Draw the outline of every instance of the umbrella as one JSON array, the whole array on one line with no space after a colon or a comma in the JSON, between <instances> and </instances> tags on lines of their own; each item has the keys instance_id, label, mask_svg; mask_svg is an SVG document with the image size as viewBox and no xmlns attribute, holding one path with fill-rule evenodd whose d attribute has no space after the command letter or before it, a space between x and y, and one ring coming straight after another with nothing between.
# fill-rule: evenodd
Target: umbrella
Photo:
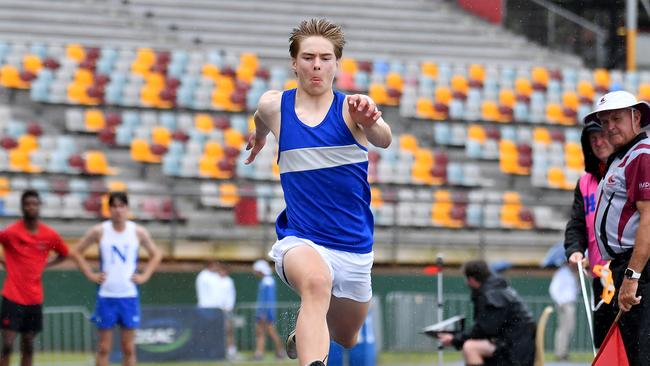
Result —
<instances>
[{"instance_id":1,"label":"umbrella","mask_svg":"<svg viewBox=\"0 0 650 366\"><path fill-rule=\"evenodd\" d=\"M510 261L504 260L500 260L492 262L489 264L489 268L495 273L501 273L511 268L513 265Z\"/></svg>"},{"instance_id":2,"label":"umbrella","mask_svg":"<svg viewBox=\"0 0 650 366\"><path fill-rule=\"evenodd\" d=\"M563 242L558 242L551 247L547 252L540 266L544 268L553 267L559 267L566 263L566 260L564 244Z\"/></svg>"}]
</instances>

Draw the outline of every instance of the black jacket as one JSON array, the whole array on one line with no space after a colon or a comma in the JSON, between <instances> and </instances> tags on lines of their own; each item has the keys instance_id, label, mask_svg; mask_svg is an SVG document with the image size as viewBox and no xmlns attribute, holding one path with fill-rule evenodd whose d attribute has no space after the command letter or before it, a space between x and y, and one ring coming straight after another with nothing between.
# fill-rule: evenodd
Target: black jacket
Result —
<instances>
[{"instance_id":1,"label":"black jacket","mask_svg":"<svg viewBox=\"0 0 650 366\"><path fill-rule=\"evenodd\" d=\"M584 254L588 247L588 242L586 225L585 221L584 200L583 195L580 189L580 185L578 181L574 190L574 197L571 214L571 217L567 223L565 231L565 238L564 242L565 252L567 259L575 252L579 252ZM598 158L594 154L589 141L588 132L584 128L581 137L581 142L585 165L585 171L600 180L603 174L602 169L604 166Z\"/></svg>"},{"instance_id":2,"label":"black jacket","mask_svg":"<svg viewBox=\"0 0 650 366\"><path fill-rule=\"evenodd\" d=\"M510 287L503 278L494 275L487 278L480 288L472 291L472 300L474 307L474 325L470 330L463 333L455 333L453 343L457 349L461 349L464 342L468 339L489 339L497 346L494 356L490 360L486 360L486 365L501 365L530 366L534 365L535 343L535 323L530 312L514 289Z\"/></svg>"}]
</instances>

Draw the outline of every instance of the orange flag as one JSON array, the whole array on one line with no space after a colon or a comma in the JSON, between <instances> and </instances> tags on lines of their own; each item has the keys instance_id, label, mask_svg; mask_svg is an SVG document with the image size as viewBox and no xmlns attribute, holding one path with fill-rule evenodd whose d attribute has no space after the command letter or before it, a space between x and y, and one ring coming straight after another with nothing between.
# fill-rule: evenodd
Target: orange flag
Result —
<instances>
[{"instance_id":1,"label":"orange flag","mask_svg":"<svg viewBox=\"0 0 650 366\"><path fill-rule=\"evenodd\" d=\"M629 366L627 355L618 324L618 321L622 313L619 309L619 313L607 334L598 353L593 361L592 366L609 366L613 365L624 366Z\"/></svg>"}]
</instances>

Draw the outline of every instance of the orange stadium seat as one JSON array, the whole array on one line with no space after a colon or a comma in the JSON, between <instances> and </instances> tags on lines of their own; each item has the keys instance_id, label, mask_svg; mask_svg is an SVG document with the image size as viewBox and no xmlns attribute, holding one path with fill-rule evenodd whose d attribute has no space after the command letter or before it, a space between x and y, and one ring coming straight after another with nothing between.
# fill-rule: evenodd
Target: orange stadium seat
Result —
<instances>
[{"instance_id":1,"label":"orange stadium seat","mask_svg":"<svg viewBox=\"0 0 650 366\"><path fill-rule=\"evenodd\" d=\"M591 102L594 98L595 94L594 86L588 81L582 80L578 82L577 87L577 92L579 97L584 100Z\"/></svg>"},{"instance_id":2,"label":"orange stadium seat","mask_svg":"<svg viewBox=\"0 0 650 366\"><path fill-rule=\"evenodd\" d=\"M393 89L397 90L401 92L403 90L404 82L403 78L402 78L401 74L400 74L396 72L389 72L386 76L386 85L389 89Z\"/></svg>"},{"instance_id":3,"label":"orange stadium seat","mask_svg":"<svg viewBox=\"0 0 650 366\"><path fill-rule=\"evenodd\" d=\"M244 82L249 85L253 82L257 70L256 68L249 65L241 65L237 67L236 72L236 79Z\"/></svg>"},{"instance_id":4,"label":"orange stadium seat","mask_svg":"<svg viewBox=\"0 0 650 366\"><path fill-rule=\"evenodd\" d=\"M84 113L84 122L86 131L91 132L96 132L104 128L106 125L105 117L103 111L99 109L87 109Z\"/></svg>"},{"instance_id":5,"label":"orange stadium seat","mask_svg":"<svg viewBox=\"0 0 650 366\"><path fill-rule=\"evenodd\" d=\"M371 207L373 208L377 208L382 206L383 204L381 189L375 186L371 187ZM1 186L1 180L0 182L0 188Z\"/></svg>"},{"instance_id":6,"label":"orange stadium seat","mask_svg":"<svg viewBox=\"0 0 650 366\"><path fill-rule=\"evenodd\" d=\"M532 80L533 84L542 85L545 89L548 85L549 79L549 73L547 69L543 67L534 67L531 72L532 76Z\"/></svg>"},{"instance_id":7,"label":"orange stadium seat","mask_svg":"<svg viewBox=\"0 0 650 366\"><path fill-rule=\"evenodd\" d=\"M552 141L551 135L548 129L544 127L536 127L533 131L533 140L535 143L547 145L551 143Z\"/></svg>"},{"instance_id":8,"label":"orange stadium seat","mask_svg":"<svg viewBox=\"0 0 650 366\"><path fill-rule=\"evenodd\" d=\"M224 142L225 146L234 147L232 148L240 149L245 142L246 142L242 133L237 130L232 128L229 128L224 131Z\"/></svg>"},{"instance_id":9,"label":"orange stadium seat","mask_svg":"<svg viewBox=\"0 0 650 366\"><path fill-rule=\"evenodd\" d=\"M18 69L11 65L5 65L0 68L0 85L7 88L17 88L24 89L29 87L29 83L26 82L21 79Z\"/></svg>"},{"instance_id":10,"label":"orange stadium seat","mask_svg":"<svg viewBox=\"0 0 650 366\"><path fill-rule=\"evenodd\" d=\"M433 180L431 174L432 165L433 164L415 160L411 167L411 182L417 184L433 184Z\"/></svg>"},{"instance_id":11,"label":"orange stadium seat","mask_svg":"<svg viewBox=\"0 0 650 366\"><path fill-rule=\"evenodd\" d=\"M80 45L75 43L71 44L66 45L66 57L75 61L78 63L80 63L85 59L86 55L85 49Z\"/></svg>"},{"instance_id":12,"label":"orange stadium seat","mask_svg":"<svg viewBox=\"0 0 650 366\"><path fill-rule=\"evenodd\" d=\"M597 88L598 88L603 91L605 91L609 90L610 82L610 76L609 71L605 69L599 68L600 69L595 69L593 73L594 82Z\"/></svg>"},{"instance_id":13,"label":"orange stadium seat","mask_svg":"<svg viewBox=\"0 0 650 366\"><path fill-rule=\"evenodd\" d=\"M518 95L520 95L528 97L532 94L533 89L532 88L531 82L527 79L521 78L517 78L515 81L515 90Z\"/></svg>"},{"instance_id":14,"label":"orange stadium seat","mask_svg":"<svg viewBox=\"0 0 650 366\"><path fill-rule=\"evenodd\" d=\"M109 192L127 192L127 184L124 182L120 180L113 180L108 182L107 187L107 188Z\"/></svg>"},{"instance_id":15,"label":"orange stadium seat","mask_svg":"<svg viewBox=\"0 0 650 366\"><path fill-rule=\"evenodd\" d=\"M554 103L548 103L546 107L546 117L549 123L563 123L564 119L564 115L563 112L562 107L560 104Z\"/></svg>"},{"instance_id":16,"label":"orange stadium seat","mask_svg":"<svg viewBox=\"0 0 650 366\"><path fill-rule=\"evenodd\" d=\"M211 132L214 128L214 123L212 118L209 114L203 113L199 113L195 115L194 120L194 126L195 128L203 133L207 134Z\"/></svg>"},{"instance_id":17,"label":"orange stadium seat","mask_svg":"<svg viewBox=\"0 0 650 366\"><path fill-rule=\"evenodd\" d=\"M234 184L228 183L224 183L219 186L219 200L220 206L225 207L234 207L240 199L238 192L237 186Z\"/></svg>"},{"instance_id":18,"label":"orange stadium seat","mask_svg":"<svg viewBox=\"0 0 650 366\"><path fill-rule=\"evenodd\" d=\"M74 74L74 80L73 82L81 85L88 86L92 85L94 82L94 75L91 70L83 69L77 69Z\"/></svg>"},{"instance_id":19,"label":"orange stadium seat","mask_svg":"<svg viewBox=\"0 0 650 366\"><path fill-rule=\"evenodd\" d=\"M38 149L38 141L37 137L34 136L29 134L24 134L19 137L17 141L19 145L15 148L22 151L31 152L37 149Z\"/></svg>"},{"instance_id":20,"label":"orange stadium seat","mask_svg":"<svg viewBox=\"0 0 650 366\"><path fill-rule=\"evenodd\" d=\"M23 57L23 70L31 72L34 74L38 74L38 73L42 68L43 66L41 61L39 57L35 55L31 54L28 54Z\"/></svg>"},{"instance_id":21,"label":"orange stadium seat","mask_svg":"<svg viewBox=\"0 0 650 366\"><path fill-rule=\"evenodd\" d=\"M639 88L638 99L646 101L650 101L650 84L648 83L643 83L639 85Z\"/></svg>"},{"instance_id":22,"label":"orange stadium seat","mask_svg":"<svg viewBox=\"0 0 650 366\"><path fill-rule=\"evenodd\" d=\"M432 62L423 62L421 65L421 73L424 75L428 76L433 79L436 79L438 75L438 68L436 64Z\"/></svg>"},{"instance_id":23,"label":"orange stadium seat","mask_svg":"<svg viewBox=\"0 0 650 366\"><path fill-rule=\"evenodd\" d=\"M447 105L451 102L452 98L452 94L451 90L447 87L437 87L435 90L435 102L440 103Z\"/></svg>"},{"instance_id":24,"label":"orange stadium seat","mask_svg":"<svg viewBox=\"0 0 650 366\"><path fill-rule=\"evenodd\" d=\"M469 86L467 80L464 76L460 75L454 75L451 80L451 86L453 93L459 93L466 96L469 89Z\"/></svg>"},{"instance_id":25,"label":"orange stadium seat","mask_svg":"<svg viewBox=\"0 0 650 366\"><path fill-rule=\"evenodd\" d=\"M432 223L437 226L447 227L451 227L451 212L453 205L450 192L447 190L436 190L434 193L434 201L432 205Z\"/></svg>"},{"instance_id":26,"label":"orange stadium seat","mask_svg":"<svg viewBox=\"0 0 650 366\"><path fill-rule=\"evenodd\" d=\"M205 142L204 149L204 155L214 158L218 160L224 157L224 151L223 147L219 142L212 140Z\"/></svg>"},{"instance_id":27,"label":"orange stadium seat","mask_svg":"<svg viewBox=\"0 0 650 366\"><path fill-rule=\"evenodd\" d=\"M376 104L381 105L385 105L389 98L386 88L384 85L376 83L372 83L369 87L368 95Z\"/></svg>"},{"instance_id":28,"label":"orange stadium seat","mask_svg":"<svg viewBox=\"0 0 650 366\"><path fill-rule=\"evenodd\" d=\"M565 174L562 168L558 167L550 167L547 171L547 185L551 188L566 189L567 185Z\"/></svg>"},{"instance_id":29,"label":"orange stadium seat","mask_svg":"<svg viewBox=\"0 0 650 366\"><path fill-rule=\"evenodd\" d=\"M284 84L284 90L294 89L297 88L298 83L297 80L298 79L287 79Z\"/></svg>"},{"instance_id":30,"label":"orange stadium seat","mask_svg":"<svg viewBox=\"0 0 650 366\"><path fill-rule=\"evenodd\" d=\"M434 113L435 113L433 101L431 99L424 97L419 97L416 103L416 115L421 118L431 119Z\"/></svg>"},{"instance_id":31,"label":"orange stadium seat","mask_svg":"<svg viewBox=\"0 0 650 366\"><path fill-rule=\"evenodd\" d=\"M202 67L201 72L203 77L206 78L210 79L215 80L221 76L220 71L220 70L216 65L210 64L204 64Z\"/></svg>"},{"instance_id":32,"label":"orange stadium seat","mask_svg":"<svg viewBox=\"0 0 650 366\"><path fill-rule=\"evenodd\" d=\"M255 53L249 52L242 52L240 55L240 66L242 66L256 70L259 66L259 62L258 57Z\"/></svg>"},{"instance_id":33,"label":"orange stadium seat","mask_svg":"<svg viewBox=\"0 0 650 366\"><path fill-rule=\"evenodd\" d=\"M151 136L153 144L161 145L167 147L171 143L172 139L172 133L165 127L157 126L152 128Z\"/></svg>"},{"instance_id":34,"label":"orange stadium seat","mask_svg":"<svg viewBox=\"0 0 650 366\"><path fill-rule=\"evenodd\" d=\"M486 133L482 126L474 124L469 126L467 132L467 136L469 140L477 141L478 142L482 144L486 139Z\"/></svg>"},{"instance_id":35,"label":"orange stadium seat","mask_svg":"<svg viewBox=\"0 0 650 366\"><path fill-rule=\"evenodd\" d=\"M9 193L11 190L10 182L8 178L6 177L0 177L0 197L4 197L9 194Z\"/></svg>"},{"instance_id":36,"label":"orange stadium seat","mask_svg":"<svg viewBox=\"0 0 650 366\"><path fill-rule=\"evenodd\" d=\"M132 160L134 161L146 163L161 163L161 157L152 153L149 143L143 139L132 139L130 147L130 155Z\"/></svg>"},{"instance_id":37,"label":"orange stadium seat","mask_svg":"<svg viewBox=\"0 0 650 366\"><path fill-rule=\"evenodd\" d=\"M342 58L340 62L340 69L341 71L346 73L352 75L356 73L358 68L356 59L350 58Z\"/></svg>"},{"instance_id":38,"label":"orange stadium seat","mask_svg":"<svg viewBox=\"0 0 650 366\"><path fill-rule=\"evenodd\" d=\"M199 159L198 166L199 172L199 176L208 178L214 178L218 175L219 171L217 164L218 164L218 160L215 156L210 156L204 153Z\"/></svg>"},{"instance_id":39,"label":"orange stadium seat","mask_svg":"<svg viewBox=\"0 0 650 366\"><path fill-rule=\"evenodd\" d=\"M470 81L475 81L484 82L485 78L485 69L483 65L477 64L474 64L470 65L468 73Z\"/></svg>"},{"instance_id":40,"label":"orange stadium seat","mask_svg":"<svg viewBox=\"0 0 650 366\"><path fill-rule=\"evenodd\" d=\"M118 170L109 166L108 162L105 155L102 151L96 150L90 150L85 153L85 171L90 174L112 175L116 174Z\"/></svg>"},{"instance_id":41,"label":"orange stadium seat","mask_svg":"<svg viewBox=\"0 0 650 366\"><path fill-rule=\"evenodd\" d=\"M414 135L408 134L402 134L399 138L399 146L401 150L406 151L413 153L415 153L418 148L418 144L417 139Z\"/></svg>"},{"instance_id":42,"label":"orange stadium seat","mask_svg":"<svg viewBox=\"0 0 650 366\"><path fill-rule=\"evenodd\" d=\"M131 71L134 73L139 74L144 76L150 72L151 66L155 63L156 59L156 54L152 49L148 48L139 48L137 51L136 58L133 62L131 66Z\"/></svg>"},{"instance_id":43,"label":"orange stadium seat","mask_svg":"<svg viewBox=\"0 0 650 366\"><path fill-rule=\"evenodd\" d=\"M41 171L40 167L32 166L30 159L29 151L25 150L18 149L14 149L9 151L9 166L10 170L19 172L28 173L37 173Z\"/></svg>"},{"instance_id":44,"label":"orange stadium seat","mask_svg":"<svg viewBox=\"0 0 650 366\"><path fill-rule=\"evenodd\" d=\"M499 104L506 107L513 108L516 102L516 97L512 90L506 89L502 89L499 93Z\"/></svg>"},{"instance_id":45,"label":"orange stadium seat","mask_svg":"<svg viewBox=\"0 0 650 366\"><path fill-rule=\"evenodd\" d=\"M576 112L579 106L579 101L578 96L575 92L571 91L565 91L562 96L562 100L563 106L570 109Z\"/></svg>"},{"instance_id":46,"label":"orange stadium seat","mask_svg":"<svg viewBox=\"0 0 650 366\"><path fill-rule=\"evenodd\" d=\"M500 119L500 115L497 104L495 102L491 101L484 101L481 106L481 115L483 120L488 121L497 121Z\"/></svg>"},{"instance_id":47,"label":"orange stadium seat","mask_svg":"<svg viewBox=\"0 0 650 366\"><path fill-rule=\"evenodd\" d=\"M582 152L582 148L580 143L570 141L565 143L565 161L568 168L573 170L580 171L584 171L584 157Z\"/></svg>"}]
</instances>

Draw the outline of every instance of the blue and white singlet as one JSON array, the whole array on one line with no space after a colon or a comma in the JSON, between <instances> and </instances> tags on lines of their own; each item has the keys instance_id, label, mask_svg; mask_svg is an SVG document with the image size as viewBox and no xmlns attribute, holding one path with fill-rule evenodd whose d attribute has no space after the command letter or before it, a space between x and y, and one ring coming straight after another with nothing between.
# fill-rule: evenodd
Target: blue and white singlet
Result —
<instances>
[{"instance_id":1,"label":"blue and white singlet","mask_svg":"<svg viewBox=\"0 0 650 366\"><path fill-rule=\"evenodd\" d=\"M371 195L368 180L368 150L357 142L345 122L342 113L346 95L334 90L334 99L327 114L321 123L312 128L300 121L295 112L296 89L283 91L281 103L281 120L278 161L286 208L278 217L276 223L276 230L279 241L287 236L294 236L310 240L317 244L328 248L355 253L367 253L372 252L374 221L370 206Z\"/></svg>"}]
</instances>

